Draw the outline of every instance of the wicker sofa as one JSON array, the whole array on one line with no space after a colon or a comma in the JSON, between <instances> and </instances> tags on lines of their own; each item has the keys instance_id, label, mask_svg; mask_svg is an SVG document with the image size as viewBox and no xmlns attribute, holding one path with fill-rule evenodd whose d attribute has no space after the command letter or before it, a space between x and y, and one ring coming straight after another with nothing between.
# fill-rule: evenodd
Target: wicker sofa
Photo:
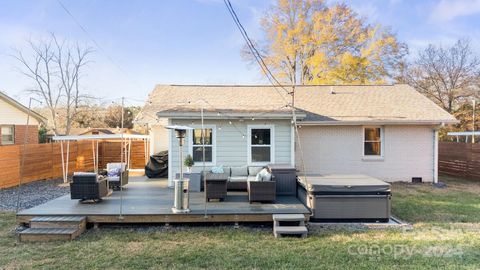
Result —
<instances>
[{"instance_id":1,"label":"wicker sofa","mask_svg":"<svg viewBox=\"0 0 480 270\"><path fill-rule=\"evenodd\" d=\"M214 173L210 171L206 171L202 173L202 190L204 187L204 178L206 179L207 187L207 201L210 199L218 199L221 201L226 199L227 191L247 191L248 193L249 202L274 202L276 198L276 183L273 174L270 181L257 181L257 175L264 167L250 166L245 166L243 167L225 167L223 173Z\"/></svg>"},{"instance_id":2,"label":"wicker sofa","mask_svg":"<svg viewBox=\"0 0 480 270\"><path fill-rule=\"evenodd\" d=\"M255 180L258 172L263 169L263 167L257 166L243 166L241 167L224 167L224 173L218 174L220 173L213 173L210 171L202 172L201 187L203 191L204 185L204 175L208 179L214 178L217 179L227 179L227 190L232 191L247 191L248 189L247 182Z\"/></svg>"}]
</instances>

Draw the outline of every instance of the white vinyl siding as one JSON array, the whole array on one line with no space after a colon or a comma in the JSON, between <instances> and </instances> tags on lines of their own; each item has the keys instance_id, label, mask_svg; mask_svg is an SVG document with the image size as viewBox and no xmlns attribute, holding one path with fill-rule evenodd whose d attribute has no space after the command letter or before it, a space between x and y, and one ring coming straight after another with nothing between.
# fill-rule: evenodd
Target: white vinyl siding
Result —
<instances>
[{"instance_id":1,"label":"white vinyl siding","mask_svg":"<svg viewBox=\"0 0 480 270\"><path fill-rule=\"evenodd\" d=\"M27 118L28 114L22 111L6 102L2 99L0 99L0 125L26 125ZM39 125L39 122L34 117L30 117L29 121L29 125Z\"/></svg>"},{"instance_id":2,"label":"white vinyl siding","mask_svg":"<svg viewBox=\"0 0 480 270\"><path fill-rule=\"evenodd\" d=\"M242 121L234 119L230 125L228 120L205 120L205 127L215 126L214 152L215 162L206 165L207 170L214 166L244 166L248 165L248 126L254 125L269 126L274 126L273 142L275 146L272 156L275 163L291 164L293 161L291 145L291 127L290 120L272 120L254 119L256 120L246 119ZM169 161L171 165L171 170L170 177L179 171L178 141L172 133L170 137L171 144ZM200 119L193 120L171 120L171 124L185 125L195 127L200 127ZM193 172L201 172L203 165L201 162L196 164L192 169ZM185 155L190 154L189 145L186 144L183 150ZM188 142L192 139L187 135L186 139Z\"/></svg>"}]
</instances>

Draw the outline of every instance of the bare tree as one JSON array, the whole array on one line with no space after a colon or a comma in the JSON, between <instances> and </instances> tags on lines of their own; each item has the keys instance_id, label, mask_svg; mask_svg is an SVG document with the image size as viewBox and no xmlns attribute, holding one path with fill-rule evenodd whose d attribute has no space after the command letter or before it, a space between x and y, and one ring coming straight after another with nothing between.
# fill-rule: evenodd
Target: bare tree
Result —
<instances>
[{"instance_id":1,"label":"bare tree","mask_svg":"<svg viewBox=\"0 0 480 270\"><path fill-rule=\"evenodd\" d=\"M122 120L121 114L122 116L122 110L124 111L124 115L123 120L124 118L123 126L126 128L133 128L133 122L136 116L140 110L140 107L134 106L127 107L123 109L122 108L122 107L117 105L113 105L108 107L105 115L104 121L107 126L112 128L116 128L122 126Z\"/></svg>"},{"instance_id":2,"label":"bare tree","mask_svg":"<svg viewBox=\"0 0 480 270\"><path fill-rule=\"evenodd\" d=\"M30 57L27 57L21 50L17 50L13 57L17 59L21 65L20 72L33 81L35 85L34 89L27 90L32 94L36 95L43 100L50 113L52 129L57 135L60 126L65 128L65 134L69 135L72 124L72 122L76 115L79 104L89 96L81 94L80 83L82 72L89 62L88 58L93 51L91 47L82 47L77 43L72 45L65 40L59 41L55 35L51 34L48 40L35 41L29 40L28 45L30 52ZM66 111L65 119L65 123L60 123L57 117L57 111L59 107L64 107Z\"/></svg>"},{"instance_id":3,"label":"bare tree","mask_svg":"<svg viewBox=\"0 0 480 270\"><path fill-rule=\"evenodd\" d=\"M407 67L402 80L415 88L450 113L454 112L466 99L478 94L478 80L480 73L480 60L471 49L469 40L463 39L457 41L452 47L446 48L439 46L429 45L424 51L420 52L415 60Z\"/></svg>"}]
</instances>

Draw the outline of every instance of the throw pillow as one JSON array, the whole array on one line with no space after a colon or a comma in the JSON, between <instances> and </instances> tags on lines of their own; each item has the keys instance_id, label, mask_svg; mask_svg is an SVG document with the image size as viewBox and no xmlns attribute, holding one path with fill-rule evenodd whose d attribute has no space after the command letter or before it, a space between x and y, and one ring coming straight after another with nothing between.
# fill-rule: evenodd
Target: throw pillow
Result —
<instances>
[{"instance_id":1,"label":"throw pillow","mask_svg":"<svg viewBox=\"0 0 480 270\"><path fill-rule=\"evenodd\" d=\"M257 177L261 177L261 180L259 181L271 181L272 176L271 173L270 174L266 168L265 168L263 169L258 173L260 174L257 174Z\"/></svg>"},{"instance_id":2,"label":"throw pillow","mask_svg":"<svg viewBox=\"0 0 480 270\"><path fill-rule=\"evenodd\" d=\"M108 171L107 176L110 177L115 177L120 176L120 173L121 169L119 168L114 168L109 170Z\"/></svg>"},{"instance_id":3,"label":"throw pillow","mask_svg":"<svg viewBox=\"0 0 480 270\"><path fill-rule=\"evenodd\" d=\"M263 181L271 181L272 179L272 174L270 172L266 171L266 172L263 176Z\"/></svg>"},{"instance_id":4,"label":"throw pillow","mask_svg":"<svg viewBox=\"0 0 480 270\"><path fill-rule=\"evenodd\" d=\"M223 166L219 166L217 167L212 167L211 172L214 173L221 174L219 173L224 173L224 171Z\"/></svg>"},{"instance_id":5,"label":"throw pillow","mask_svg":"<svg viewBox=\"0 0 480 270\"><path fill-rule=\"evenodd\" d=\"M263 176L261 172L259 172L256 176L255 181L262 181Z\"/></svg>"}]
</instances>

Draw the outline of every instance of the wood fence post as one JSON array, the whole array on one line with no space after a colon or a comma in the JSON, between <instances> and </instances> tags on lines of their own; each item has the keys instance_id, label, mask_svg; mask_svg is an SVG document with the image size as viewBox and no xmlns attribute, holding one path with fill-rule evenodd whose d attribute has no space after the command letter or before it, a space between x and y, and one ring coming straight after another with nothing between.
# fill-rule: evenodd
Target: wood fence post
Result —
<instances>
[{"instance_id":1,"label":"wood fence post","mask_svg":"<svg viewBox=\"0 0 480 270\"><path fill-rule=\"evenodd\" d=\"M472 159L473 144L469 143L467 143L466 152L466 173L465 178L470 179L472 175L470 170L472 169L471 163Z\"/></svg>"}]
</instances>

